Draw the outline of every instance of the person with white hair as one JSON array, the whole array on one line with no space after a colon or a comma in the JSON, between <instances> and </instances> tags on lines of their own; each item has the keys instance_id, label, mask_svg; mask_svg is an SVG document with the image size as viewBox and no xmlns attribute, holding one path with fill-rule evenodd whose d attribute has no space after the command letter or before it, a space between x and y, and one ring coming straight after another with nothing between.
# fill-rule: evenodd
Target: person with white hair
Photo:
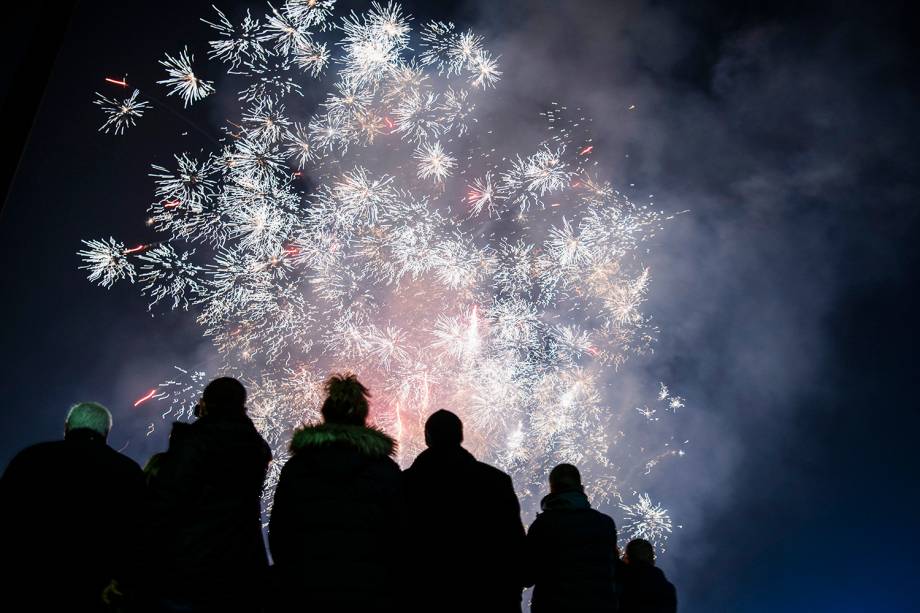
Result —
<instances>
[{"instance_id":1,"label":"person with white hair","mask_svg":"<svg viewBox=\"0 0 920 613\"><path fill-rule=\"evenodd\" d=\"M94 611L103 609L102 593L112 580L123 578L135 565L139 541L139 520L144 492L144 479L140 467L133 461L109 447L105 441L112 427L112 416L107 408L97 402L81 402L72 406L65 419L63 440L40 443L26 448L15 456L0 478L0 550L5 569L0 575L0 597L9 611L46 610Z\"/></svg>"},{"instance_id":2,"label":"person with white hair","mask_svg":"<svg viewBox=\"0 0 920 613\"><path fill-rule=\"evenodd\" d=\"M65 434L73 430L86 429L99 435L105 439L112 427L112 418L111 414L107 408L100 404L95 402L81 402L72 406L67 415L65 422Z\"/></svg>"}]
</instances>

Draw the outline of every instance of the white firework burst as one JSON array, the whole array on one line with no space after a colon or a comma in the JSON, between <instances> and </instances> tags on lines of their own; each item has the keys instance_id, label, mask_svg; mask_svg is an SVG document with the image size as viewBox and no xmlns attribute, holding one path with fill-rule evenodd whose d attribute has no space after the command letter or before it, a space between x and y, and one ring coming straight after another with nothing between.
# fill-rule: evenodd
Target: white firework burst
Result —
<instances>
[{"instance_id":1,"label":"white firework burst","mask_svg":"<svg viewBox=\"0 0 920 613\"><path fill-rule=\"evenodd\" d=\"M333 192L340 205L341 217L350 224L357 221L371 225L376 224L381 210L391 203L395 194L391 186L394 177L385 175L375 179L366 169L357 166L353 171L344 173L338 181L333 185Z\"/></svg>"},{"instance_id":2,"label":"white firework burst","mask_svg":"<svg viewBox=\"0 0 920 613\"><path fill-rule=\"evenodd\" d=\"M400 104L393 111L395 119L395 131L408 141L416 143L420 143L434 139L444 132L445 128L439 110L439 104L437 95L432 93L411 92L401 100Z\"/></svg>"},{"instance_id":3,"label":"white firework burst","mask_svg":"<svg viewBox=\"0 0 920 613\"><path fill-rule=\"evenodd\" d=\"M623 530L633 538L642 538L652 543L659 552L664 551L665 542L672 531L672 522L667 510L657 503L653 503L647 493L638 494L638 501L632 505L620 503L619 507L625 512Z\"/></svg>"},{"instance_id":4,"label":"white firework burst","mask_svg":"<svg viewBox=\"0 0 920 613\"><path fill-rule=\"evenodd\" d=\"M158 165L152 165L153 171L149 175L155 179L156 187L155 193L158 200L171 208L189 207L200 210L201 205L210 199L216 186L216 180L213 175L215 170L210 158L201 163L191 157L186 153L174 156L178 169L174 172Z\"/></svg>"},{"instance_id":5,"label":"white firework burst","mask_svg":"<svg viewBox=\"0 0 920 613\"><path fill-rule=\"evenodd\" d=\"M552 227L548 232L548 238L545 245L546 253L560 269L586 264L591 261L594 256L594 250L595 244L591 236L587 236L577 233L565 217L563 217L561 227Z\"/></svg>"},{"instance_id":6,"label":"white firework burst","mask_svg":"<svg viewBox=\"0 0 920 613\"><path fill-rule=\"evenodd\" d=\"M213 150L154 156L154 195L146 223L159 241L130 248L113 239L83 242L78 255L90 281L108 287L123 279L138 281L153 305L189 310L222 359L221 370L238 375L252 388L253 419L281 459L294 424L319 418L323 381L329 371L357 368L374 393L371 421L397 438L403 464L423 448L424 419L435 409L447 405L467 424L467 446L477 457L511 471L526 508L532 510L545 487L545 471L560 460L577 463L594 500L623 504L623 493L642 491L666 459L683 455L683 449L646 440L658 426L681 412L685 399L669 393L650 409L622 410L618 369L630 356L647 351L659 333L643 310L651 279L643 257L669 216L649 205L636 205L596 175L589 119L554 102L544 113L548 134L521 152L515 146L530 130L521 124L499 125L496 118L512 115L480 113L502 74L483 37L442 22L423 24L413 52L411 19L396 3L379 4L332 22L333 0L280 0L254 19L248 11L232 22L220 9L209 22L209 58L219 60L240 100L239 111L218 113L228 119ZM211 90L192 70L192 57L185 48L178 57L167 56L171 89L190 104ZM137 93L123 103L100 96L95 102L108 114L103 129L121 134L147 107ZM637 531L660 538L671 527L665 511L645 497L631 507ZM266 506L282 462L272 463ZM632 445L633 423L642 423L642 440ZM186 389L188 376L173 376Z\"/></svg>"},{"instance_id":7,"label":"white firework burst","mask_svg":"<svg viewBox=\"0 0 920 613\"><path fill-rule=\"evenodd\" d=\"M310 120L308 127L310 138L318 149L328 152L337 151L343 154L346 152L355 132L355 127L347 116L340 114L326 114L316 116Z\"/></svg>"},{"instance_id":8,"label":"white firework burst","mask_svg":"<svg viewBox=\"0 0 920 613\"><path fill-rule=\"evenodd\" d=\"M303 169L307 163L315 158L316 154L311 143L309 132L306 127L299 123L295 123L292 130L287 135L287 145L286 152L289 158L296 159L298 168Z\"/></svg>"},{"instance_id":9,"label":"white firework burst","mask_svg":"<svg viewBox=\"0 0 920 613\"><path fill-rule=\"evenodd\" d=\"M284 168L284 156L277 144L248 136L236 140L228 154L228 164L230 172L236 182L242 181L259 182Z\"/></svg>"},{"instance_id":10,"label":"white firework burst","mask_svg":"<svg viewBox=\"0 0 920 613\"><path fill-rule=\"evenodd\" d=\"M292 50L309 46L312 41L312 38L304 23L280 12L269 3L271 11L266 17L266 22L261 36L261 40L274 43L274 53L284 56L290 54Z\"/></svg>"},{"instance_id":11,"label":"white firework burst","mask_svg":"<svg viewBox=\"0 0 920 613\"><path fill-rule=\"evenodd\" d=\"M190 55L185 47L176 57L166 54L165 59L158 62L167 69L168 78L156 82L169 87L169 95L179 95L182 99L185 107L204 98L214 92L213 82L200 79L193 71L191 64L194 60L194 55Z\"/></svg>"},{"instance_id":12,"label":"white firework burst","mask_svg":"<svg viewBox=\"0 0 920 613\"><path fill-rule=\"evenodd\" d=\"M418 170L417 175L420 180L430 179L440 182L451 175L453 170L456 166L456 159L445 152L439 142L435 142L418 147L413 156L418 162Z\"/></svg>"},{"instance_id":13,"label":"white firework burst","mask_svg":"<svg viewBox=\"0 0 920 613\"><path fill-rule=\"evenodd\" d=\"M495 86L500 79L502 73L498 68L498 58L493 58L488 52L483 50L478 52L471 63L470 74L470 84L474 87L483 89L487 89Z\"/></svg>"},{"instance_id":14,"label":"white firework burst","mask_svg":"<svg viewBox=\"0 0 920 613\"><path fill-rule=\"evenodd\" d=\"M120 101L109 98L97 92L97 98L94 103L102 108L107 117L105 121L98 130L107 133L112 130L117 136L123 134L125 129L136 125L136 120L143 116L145 110L150 108L149 102L138 100L139 90L135 89L131 96Z\"/></svg>"},{"instance_id":15,"label":"white firework burst","mask_svg":"<svg viewBox=\"0 0 920 613\"><path fill-rule=\"evenodd\" d=\"M285 114L285 108L283 104L277 103L272 99L262 99L242 116L242 122L246 127L251 138L258 139L271 143L275 142L288 135L292 122Z\"/></svg>"},{"instance_id":16,"label":"white firework burst","mask_svg":"<svg viewBox=\"0 0 920 613\"><path fill-rule=\"evenodd\" d=\"M293 57L295 64L305 72L315 78L320 76L324 71L328 65L331 55L329 49L325 43L310 40L294 48L293 53Z\"/></svg>"},{"instance_id":17,"label":"white firework burst","mask_svg":"<svg viewBox=\"0 0 920 613\"><path fill-rule=\"evenodd\" d=\"M133 283L135 279L135 268L128 258L128 253L124 244L110 237L109 239L82 241L86 248L77 252L85 263L78 268L89 271L88 280L110 289L114 283L126 278Z\"/></svg>"},{"instance_id":18,"label":"white firework burst","mask_svg":"<svg viewBox=\"0 0 920 613\"><path fill-rule=\"evenodd\" d=\"M369 12L361 15L353 13L345 19L340 27L343 33L342 40L338 42L345 52L341 76L360 84L378 82L391 74L399 63L400 55L407 47L409 34L408 17L403 16L401 7L391 2L384 6L374 1Z\"/></svg>"},{"instance_id":19,"label":"white firework burst","mask_svg":"<svg viewBox=\"0 0 920 613\"><path fill-rule=\"evenodd\" d=\"M496 191L492 181L492 174L487 171L483 177L474 179L468 187L465 200L470 207L470 217L478 216L484 210L488 212L489 217L498 216L496 205Z\"/></svg>"},{"instance_id":20,"label":"white firework burst","mask_svg":"<svg viewBox=\"0 0 920 613\"><path fill-rule=\"evenodd\" d=\"M287 0L284 5L284 12L287 16L301 27L305 27L318 26L324 29L328 20L332 15L336 0Z\"/></svg>"},{"instance_id":21,"label":"white firework burst","mask_svg":"<svg viewBox=\"0 0 920 613\"><path fill-rule=\"evenodd\" d=\"M267 52L262 43L260 21L252 19L249 10L238 29L231 23L224 13L217 8L213 7L218 15L218 22L216 23L203 19L200 20L209 25L221 35L222 39L209 42L211 49L208 53L209 57L218 59L229 64L231 73L238 69L241 63L251 61L255 59L264 60L267 56Z\"/></svg>"},{"instance_id":22,"label":"white firework burst","mask_svg":"<svg viewBox=\"0 0 920 613\"><path fill-rule=\"evenodd\" d=\"M372 92L366 87L349 80L343 80L335 84L336 92L328 97L323 104L329 114L341 114L351 118L365 113L373 99Z\"/></svg>"}]
</instances>

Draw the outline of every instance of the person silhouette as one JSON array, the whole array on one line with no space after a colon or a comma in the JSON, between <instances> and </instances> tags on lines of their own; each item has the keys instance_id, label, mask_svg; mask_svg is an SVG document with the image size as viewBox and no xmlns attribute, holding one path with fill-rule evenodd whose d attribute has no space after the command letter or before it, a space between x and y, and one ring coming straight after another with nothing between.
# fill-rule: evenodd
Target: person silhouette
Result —
<instances>
[{"instance_id":1,"label":"person silhouette","mask_svg":"<svg viewBox=\"0 0 920 613\"><path fill-rule=\"evenodd\" d=\"M402 567L399 558L399 540L403 532L404 504L400 470L392 457L396 452L396 442L384 432L366 425L369 408L369 391L354 375L332 375L325 384L327 395L321 409L323 423L304 426L295 431L291 444L291 457L282 469L276 490L269 525L269 545L274 562L275 608L280 611L396 611Z\"/></svg>"},{"instance_id":2,"label":"person silhouette","mask_svg":"<svg viewBox=\"0 0 920 613\"><path fill-rule=\"evenodd\" d=\"M655 557L653 545L645 539L634 539L627 544L623 561L619 568L618 577L619 609L620 613L676 613L677 609L676 589L666 578L663 572L655 566Z\"/></svg>"},{"instance_id":3,"label":"person silhouette","mask_svg":"<svg viewBox=\"0 0 920 613\"><path fill-rule=\"evenodd\" d=\"M148 565L146 590L156 609L166 611L260 611L268 565L261 525L261 495L271 455L270 449L246 414L246 389L237 379L222 377L208 383L195 410L198 420L191 424L179 422L173 424L167 451L157 455L148 472Z\"/></svg>"},{"instance_id":4,"label":"person silhouette","mask_svg":"<svg viewBox=\"0 0 920 613\"><path fill-rule=\"evenodd\" d=\"M570 464L559 464L549 474L550 494L541 500L541 510L527 532L527 585L534 585L531 606L532 613L580 612L587 613L617 611L616 580L617 556L617 531L613 519L591 508L583 487L578 469Z\"/></svg>"},{"instance_id":5,"label":"person silhouette","mask_svg":"<svg viewBox=\"0 0 920 613\"><path fill-rule=\"evenodd\" d=\"M417 556L412 573L417 578L414 608L419 611L470 611L491 612L520 611L523 577L520 572L525 533L520 515L520 508L510 476L478 460L462 447L463 425L458 416L448 410L438 410L425 423L425 439L427 447L404 473L410 527L410 541Z\"/></svg>"},{"instance_id":6,"label":"person silhouette","mask_svg":"<svg viewBox=\"0 0 920 613\"><path fill-rule=\"evenodd\" d=\"M65 420L63 440L36 444L23 450L14 457L0 478L0 550L5 563L0 582L5 611L49 610L72 611L97 611L103 608L102 593L112 580L125 578L135 569L140 543L138 519L144 491L144 479L139 465L106 445L113 418L107 408L95 402L80 402L71 408Z\"/></svg>"}]
</instances>

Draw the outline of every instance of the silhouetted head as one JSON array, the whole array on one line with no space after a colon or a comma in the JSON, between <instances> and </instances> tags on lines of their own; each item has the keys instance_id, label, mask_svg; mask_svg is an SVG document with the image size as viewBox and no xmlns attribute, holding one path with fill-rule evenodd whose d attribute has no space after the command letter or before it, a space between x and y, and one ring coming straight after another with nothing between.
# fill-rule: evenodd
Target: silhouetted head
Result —
<instances>
[{"instance_id":1,"label":"silhouetted head","mask_svg":"<svg viewBox=\"0 0 920 613\"><path fill-rule=\"evenodd\" d=\"M441 448L455 446L459 446L463 440L463 426L459 417L455 414L449 411L441 409L435 412L428 418L425 424L425 440L428 447L435 448Z\"/></svg>"},{"instance_id":2,"label":"silhouetted head","mask_svg":"<svg viewBox=\"0 0 920 613\"><path fill-rule=\"evenodd\" d=\"M101 404L94 402L81 402L72 406L69 411L65 420L65 434L73 430L82 429L90 430L106 438L112 426L112 416L109 410Z\"/></svg>"},{"instance_id":3,"label":"silhouetted head","mask_svg":"<svg viewBox=\"0 0 920 613\"><path fill-rule=\"evenodd\" d=\"M549 476L550 489L551 493L559 493L567 491L583 491L579 470L574 465L563 463L553 468Z\"/></svg>"},{"instance_id":4,"label":"silhouetted head","mask_svg":"<svg viewBox=\"0 0 920 613\"><path fill-rule=\"evenodd\" d=\"M326 423L354 425L364 425L369 411L369 390L359 382L354 374L339 374L331 376L325 383L327 397L322 406L321 413Z\"/></svg>"},{"instance_id":5,"label":"silhouetted head","mask_svg":"<svg viewBox=\"0 0 920 613\"><path fill-rule=\"evenodd\" d=\"M245 414L245 406L247 395L245 387L236 379L229 377L221 377L210 382L205 388L201 399L196 408L196 415L202 416L207 415L224 415Z\"/></svg>"},{"instance_id":6,"label":"silhouetted head","mask_svg":"<svg viewBox=\"0 0 920 613\"><path fill-rule=\"evenodd\" d=\"M161 467L166 457L166 452L160 452L152 455L144 466L143 471L145 480L149 486L158 475Z\"/></svg>"},{"instance_id":7,"label":"silhouetted head","mask_svg":"<svg viewBox=\"0 0 920 613\"><path fill-rule=\"evenodd\" d=\"M651 543L644 539L634 539L627 544L625 558L626 563L633 562L643 562L654 565L655 558L654 549Z\"/></svg>"}]
</instances>

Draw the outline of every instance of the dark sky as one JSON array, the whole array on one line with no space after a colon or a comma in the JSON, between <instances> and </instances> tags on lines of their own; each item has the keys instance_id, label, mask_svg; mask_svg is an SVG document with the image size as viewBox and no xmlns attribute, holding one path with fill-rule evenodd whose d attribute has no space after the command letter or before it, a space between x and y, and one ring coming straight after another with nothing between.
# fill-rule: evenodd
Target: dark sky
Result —
<instances>
[{"instance_id":1,"label":"dark sky","mask_svg":"<svg viewBox=\"0 0 920 613\"><path fill-rule=\"evenodd\" d=\"M667 228L653 255L654 282L647 307L663 330L654 358L643 365L654 377L669 380L687 399L694 444L679 484L685 526L660 564L677 585L684 611L911 611L920 532L917 526L917 365L918 153L916 59L917 22L903 4L869 3L614 2L477 2L405 5L417 17L452 19L479 30L503 57L505 101L526 106L553 100L581 106L597 121L596 139L616 184L636 184L666 210L691 210ZM87 3L77 6L63 41L49 40L34 9L21 9L15 34L4 39L3 95L23 100L3 121L18 126L32 117L27 95L46 89L0 220L3 368L0 372L0 466L28 443L59 436L65 409L76 399L94 398L114 408L118 421L110 442L141 462L163 444L163 439L138 437L148 420L129 409L132 399L168 374L172 366L205 360L192 319L179 313L151 317L136 287L121 285L108 292L86 283L75 256L81 238L110 236L147 240L139 223L151 195L147 168L183 146L194 150L207 144L194 133L180 141L146 118L120 140L96 133L101 114L90 102L103 76L125 74L138 84L160 78L155 60L165 50L206 37L197 17L210 15L209 2ZM46 85L34 45L61 49ZM190 117L202 124L219 119L196 107ZM626 117L619 111L632 103L638 108Z\"/></svg>"}]
</instances>

